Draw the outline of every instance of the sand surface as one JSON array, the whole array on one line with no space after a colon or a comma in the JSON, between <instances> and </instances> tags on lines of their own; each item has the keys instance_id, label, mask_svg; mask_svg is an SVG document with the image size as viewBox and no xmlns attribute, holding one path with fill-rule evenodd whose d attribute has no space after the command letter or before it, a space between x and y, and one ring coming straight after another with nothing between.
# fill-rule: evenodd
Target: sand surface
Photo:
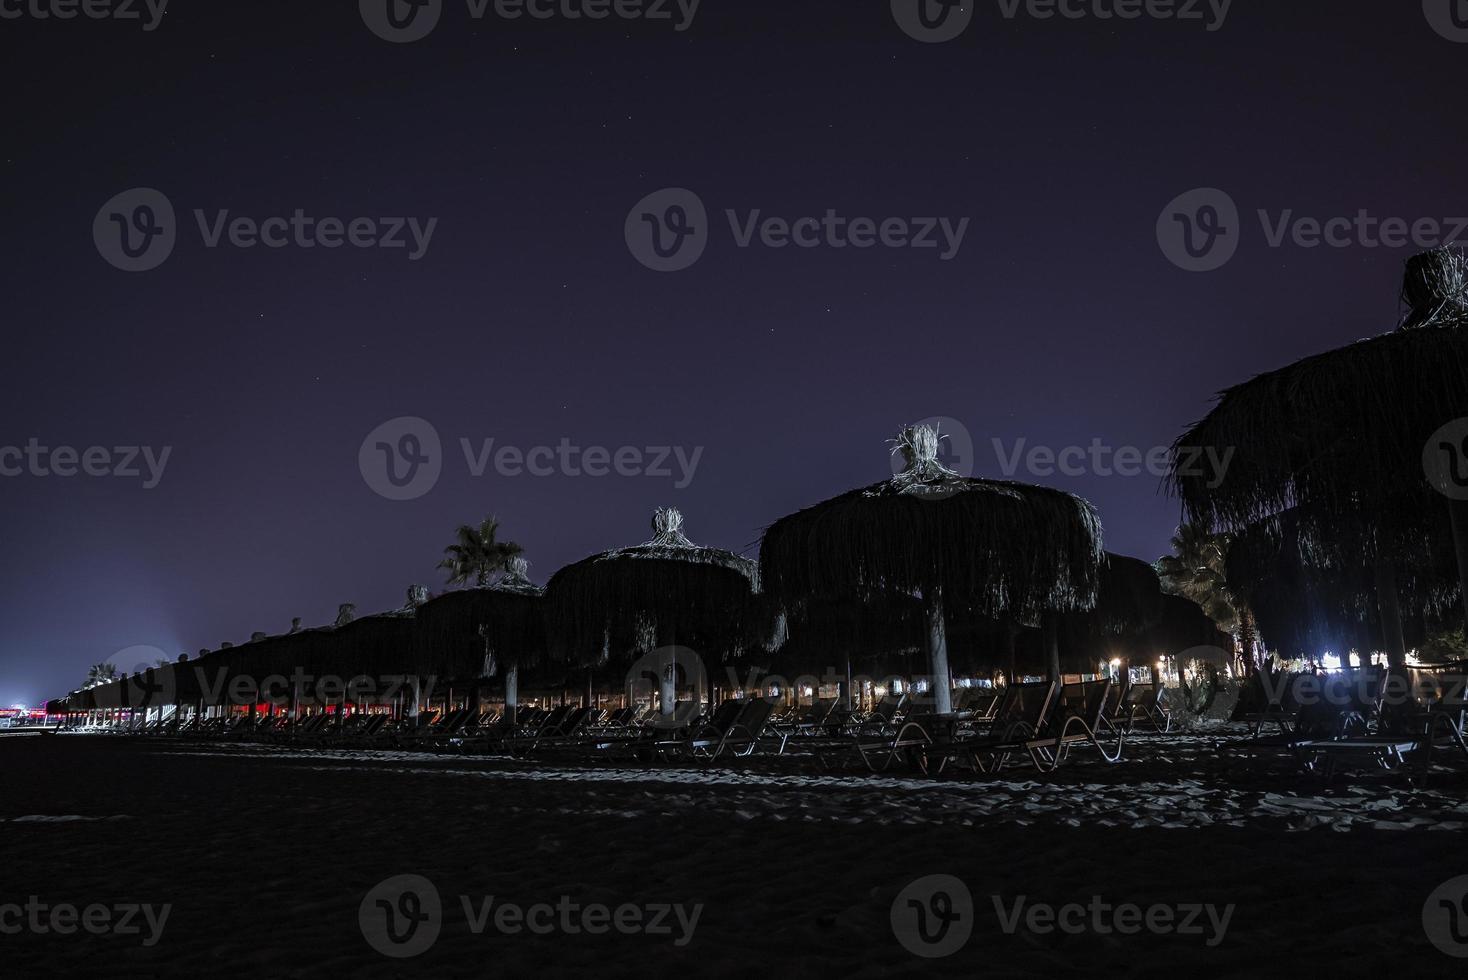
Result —
<instances>
[{"instance_id":1,"label":"sand surface","mask_svg":"<svg viewBox=\"0 0 1468 980\"><path fill-rule=\"evenodd\" d=\"M1446 880L1467 874L1468 780L1446 772L1423 789L1398 776L1351 776L1325 785L1291 770L1219 754L1236 736L1141 737L1117 767L1081 759L1052 776L918 778L823 770L805 758L704 769L493 759L387 751L301 750L278 746L65 736L0 742L0 902L171 906L155 945L121 935L0 934L0 975L360 977L537 975L593 977L1064 976L1080 971L1138 977L1312 975L1461 976L1465 963L1434 948L1423 928L1424 902ZM1024 902L1234 907L1222 938L1206 934L1002 931L999 911ZM491 895L499 905L702 906L693 930L665 935L473 931L472 913ZM971 938L952 956L919 959L893 936L893 902L915 878L955 875L972 894ZM412 959L390 959L369 946L359 912L373 887L399 874L423 876L442 899L436 940Z\"/></svg>"}]
</instances>

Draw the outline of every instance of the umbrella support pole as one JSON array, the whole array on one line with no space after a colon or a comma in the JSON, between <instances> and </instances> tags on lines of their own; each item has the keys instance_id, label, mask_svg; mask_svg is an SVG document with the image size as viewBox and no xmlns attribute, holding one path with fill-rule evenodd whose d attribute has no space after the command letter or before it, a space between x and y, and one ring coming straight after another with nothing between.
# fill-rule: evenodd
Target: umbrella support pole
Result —
<instances>
[{"instance_id":1,"label":"umbrella support pole","mask_svg":"<svg viewBox=\"0 0 1468 980\"><path fill-rule=\"evenodd\" d=\"M1396 570L1386 558L1378 559L1376 567L1376 577L1377 593L1385 650L1388 655L1389 666L1393 668L1403 668L1406 662L1406 646L1402 622Z\"/></svg>"},{"instance_id":2,"label":"umbrella support pole","mask_svg":"<svg viewBox=\"0 0 1468 980\"><path fill-rule=\"evenodd\" d=\"M1465 639L1468 639L1468 500L1453 499L1449 504L1456 557L1460 576L1460 584L1465 622Z\"/></svg>"},{"instance_id":3,"label":"umbrella support pole","mask_svg":"<svg viewBox=\"0 0 1468 980\"><path fill-rule=\"evenodd\" d=\"M506 693L505 698L506 704L505 713L511 724L515 724L519 700L518 695L518 663L511 662L506 668L505 685Z\"/></svg>"},{"instance_id":4,"label":"umbrella support pole","mask_svg":"<svg viewBox=\"0 0 1468 980\"><path fill-rule=\"evenodd\" d=\"M1048 677L1051 682L1058 684L1062 682L1059 642L1059 625L1056 616L1052 613L1046 613L1043 618L1042 629L1046 660L1046 668Z\"/></svg>"},{"instance_id":5,"label":"umbrella support pole","mask_svg":"<svg viewBox=\"0 0 1468 980\"><path fill-rule=\"evenodd\" d=\"M930 675L934 698L934 710L938 715L952 714L952 699L943 601L941 590L933 589L925 604Z\"/></svg>"},{"instance_id":6,"label":"umbrella support pole","mask_svg":"<svg viewBox=\"0 0 1468 980\"><path fill-rule=\"evenodd\" d=\"M660 689L659 693L660 705L660 714L666 717L673 714L676 704L676 689L677 675L676 658L660 670Z\"/></svg>"}]
</instances>

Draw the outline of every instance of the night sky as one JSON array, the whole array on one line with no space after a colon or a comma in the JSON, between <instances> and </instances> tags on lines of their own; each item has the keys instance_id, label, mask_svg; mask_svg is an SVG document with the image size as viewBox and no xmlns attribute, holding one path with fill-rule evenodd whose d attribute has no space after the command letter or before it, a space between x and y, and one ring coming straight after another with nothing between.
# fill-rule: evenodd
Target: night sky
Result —
<instances>
[{"instance_id":1,"label":"night sky","mask_svg":"<svg viewBox=\"0 0 1468 980\"><path fill-rule=\"evenodd\" d=\"M0 0L5 334L0 437L0 705L63 694L104 658L131 670L152 646L168 655L332 619L341 601L367 613L399 605L410 582L443 586L435 566L456 525L496 513L540 579L587 553L647 539L654 505L678 505L694 541L752 552L762 527L796 508L890 475L886 442L903 422L946 415L972 440L976 475L1006 476L994 447L1165 446L1231 382L1395 325L1400 263L1415 247L1385 247L1353 230L1343 247L1270 246L1258 216L1448 218L1467 214L1460 92L1468 51L1441 2L1438 33L1420 3L1237 0L1223 22L1095 17L1043 19L985 0L956 40L923 44L901 31L887 0L704 0L684 31L672 21L472 18L464 0L447 0L434 32L416 43L391 44L369 31L355 2L175 0L153 31L143 21L36 18L33 0ZM438 220L424 254L405 248L207 247L193 212L263 220L274 216ZM766 218L969 219L956 256L931 248L739 247L725 210ZM1179 512L1153 475L1040 475L1012 475L1078 492L1100 508L1109 549L1150 559L1164 552ZM471 473L459 440L527 451L546 446L703 450L687 487L672 457L666 475ZM665 188L688 188L707 206L707 251L683 272L644 268L623 237L634 204ZM133 188L157 188L176 210L176 248L151 272L123 272L106 261L92 232L108 200ZM1167 203L1197 187L1223 189L1240 209L1235 257L1207 274L1180 269L1158 244ZM427 419L442 440L437 485L414 500L388 500L365 479L358 455L369 432L399 416ZM39 474L2 453L33 441L45 447L170 447L158 485L142 477Z\"/></svg>"}]
</instances>

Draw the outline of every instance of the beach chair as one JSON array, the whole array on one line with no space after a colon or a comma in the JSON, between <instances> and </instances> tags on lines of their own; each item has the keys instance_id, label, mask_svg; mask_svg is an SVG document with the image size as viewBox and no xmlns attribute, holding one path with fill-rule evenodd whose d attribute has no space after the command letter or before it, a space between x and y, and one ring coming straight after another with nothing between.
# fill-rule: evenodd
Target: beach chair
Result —
<instances>
[{"instance_id":1,"label":"beach chair","mask_svg":"<svg viewBox=\"0 0 1468 980\"><path fill-rule=\"evenodd\" d=\"M996 715L1001 699L1001 694L990 688L970 688L962 691L954 706L955 713L965 722L971 725L981 725L991 723Z\"/></svg>"},{"instance_id":2,"label":"beach chair","mask_svg":"<svg viewBox=\"0 0 1468 980\"><path fill-rule=\"evenodd\" d=\"M1059 694L1059 685L1051 681L1007 685L988 732L965 738L961 728L947 746L934 738L934 748L919 750L926 771L941 771L945 762L954 757L965 758L976 773L997 774L1016 757L1028 756L1038 769L1042 763L1045 739L1041 738L1049 722ZM931 761L936 756L937 766Z\"/></svg>"},{"instance_id":3,"label":"beach chair","mask_svg":"<svg viewBox=\"0 0 1468 980\"><path fill-rule=\"evenodd\" d=\"M386 744L391 738L389 727L392 717L387 714L367 714L356 716L339 731L325 731L318 740L323 744L337 746L368 747L379 743Z\"/></svg>"},{"instance_id":4,"label":"beach chair","mask_svg":"<svg viewBox=\"0 0 1468 980\"><path fill-rule=\"evenodd\" d=\"M1415 703L1376 706L1377 725L1371 731L1365 722L1370 716L1365 712L1356 712L1329 738L1305 737L1296 739L1289 748L1305 769L1330 779L1342 765L1366 766L1387 771L1403 770L1424 781L1432 770L1435 755L1445 752L1468 760L1468 710L1460 703L1419 706Z\"/></svg>"},{"instance_id":5,"label":"beach chair","mask_svg":"<svg viewBox=\"0 0 1468 980\"><path fill-rule=\"evenodd\" d=\"M440 720L418 730L398 735L395 740L399 747L409 748L440 747L446 744L449 740L459 736L470 722L476 720L478 716L477 712L466 709L452 710Z\"/></svg>"},{"instance_id":6,"label":"beach chair","mask_svg":"<svg viewBox=\"0 0 1468 980\"><path fill-rule=\"evenodd\" d=\"M514 735L504 741L503 745L514 757L525 758L538 749L580 742L587 732L591 719L598 715L597 709L589 707L564 707L555 711L532 730Z\"/></svg>"},{"instance_id":7,"label":"beach chair","mask_svg":"<svg viewBox=\"0 0 1468 980\"><path fill-rule=\"evenodd\" d=\"M889 695L882 697L871 712L859 718L850 714L838 719L842 711L839 702L832 710L824 726L825 736L810 734L800 740L801 747L810 749L823 769L832 767L832 759L842 766L854 758L873 771L881 771L889 765L894 743L908 709L907 695Z\"/></svg>"},{"instance_id":8,"label":"beach chair","mask_svg":"<svg viewBox=\"0 0 1468 980\"><path fill-rule=\"evenodd\" d=\"M787 737L819 734L828 731L836 717L840 698L819 698L803 710L786 716L785 720L772 720L773 727Z\"/></svg>"},{"instance_id":9,"label":"beach chair","mask_svg":"<svg viewBox=\"0 0 1468 980\"><path fill-rule=\"evenodd\" d=\"M1030 753L1038 770L1051 773L1064 762L1072 749L1087 745L1096 749L1104 763L1113 764L1121 760L1127 729L1114 724L1106 714L1113 682L1107 679L1062 686L1059 700L1060 714L1049 721L1042 736L1034 740L1034 752Z\"/></svg>"},{"instance_id":10,"label":"beach chair","mask_svg":"<svg viewBox=\"0 0 1468 980\"><path fill-rule=\"evenodd\" d=\"M1165 734L1171 732L1173 720L1171 710L1166 701L1166 696L1161 688L1154 684L1131 684L1122 698L1121 705L1127 721L1122 726L1128 731L1135 731L1139 724L1147 726L1155 732Z\"/></svg>"},{"instance_id":11,"label":"beach chair","mask_svg":"<svg viewBox=\"0 0 1468 980\"><path fill-rule=\"evenodd\" d=\"M1380 680L1364 674L1367 683L1365 687L1341 677L1321 679L1311 674L1293 674L1288 689L1281 688L1279 696L1271 699L1264 710L1248 712L1243 716L1250 721L1250 737L1224 746L1220 754L1227 758L1246 758L1255 766L1281 761L1310 770L1314 768L1318 755L1304 746L1365 736L1378 712L1381 693ZM1265 725L1274 725L1275 731L1266 733Z\"/></svg>"},{"instance_id":12,"label":"beach chair","mask_svg":"<svg viewBox=\"0 0 1468 980\"><path fill-rule=\"evenodd\" d=\"M1431 771L1435 756L1443 752L1454 753L1468 761L1468 745L1463 728L1446 712L1430 712L1419 717L1416 730L1383 731L1371 734L1332 739L1307 739L1296 742L1291 748L1305 769L1329 779L1344 765L1366 766L1388 771L1404 770L1424 780Z\"/></svg>"},{"instance_id":13,"label":"beach chair","mask_svg":"<svg viewBox=\"0 0 1468 980\"><path fill-rule=\"evenodd\" d=\"M1315 678L1311 673L1293 673L1276 680L1261 675L1255 679L1256 689L1253 695L1264 705L1256 710L1237 713L1234 720L1243 721L1248 725L1251 737L1264 738L1267 726L1273 726L1278 736L1288 736L1298 721L1300 708L1299 687L1303 682L1303 678Z\"/></svg>"},{"instance_id":14,"label":"beach chair","mask_svg":"<svg viewBox=\"0 0 1468 980\"><path fill-rule=\"evenodd\" d=\"M722 755L743 758L753 755L762 743L772 747L774 756L782 754L791 735L773 728L770 722L776 703L769 698L757 697L743 702L732 723L722 729L712 722L694 731L689 741L688 750L693 757L710 763Z\"/></svg>"},{"instance_id":15,"label":"beach chair","mask_svg":"<svg viewBox=\"0 0 1468 980\"><path fill-rule=\"evenodd\" d=\"M717 705L707 719L702 721L695 719L696 727L667 733L653 740L651 746L653 752L662 757L680 754L691 749L696 738L701 738L705 749L711 743L716 743L735 723L744 709L746 702L729 698Z\"/></svg>"},{"instance_id":16,"label":"beach chair","mask_svg":"<svg viewBox=\"0 0 1468 980\"><path fill-rule=\"evenodd\" d=\"M991 754L997 754L1000 765L1008 761L1010 754L1027 749L1026 742L1045 729L1050 712L1057 701L1057 687L1049 682L1011 683L995 696L994 703L979 702L980 717L961 712L946 715L936 715L928 705L919 706L908 713L891 737L858 744L859 753L868 768L877 773L900 763L930 775L940 773L953 761L966 761L977 771L987 771Z\"/></svg>"},{"instance_id":17,"label":"beach chair","mask_svg":"<svg viewBox=\"0 0 1468 980\"><path fill-rule=\"evenodd\" d=\"M691 728L697 724L704 710L700 701L677 701L672 713L666 716L656 712L652 719L624 732L602 733L589 733L584 737L570 743L599 755L627 755L645 761L655 760L659 756L658 745L686 738Z\"/></svg>"}]
</instances>

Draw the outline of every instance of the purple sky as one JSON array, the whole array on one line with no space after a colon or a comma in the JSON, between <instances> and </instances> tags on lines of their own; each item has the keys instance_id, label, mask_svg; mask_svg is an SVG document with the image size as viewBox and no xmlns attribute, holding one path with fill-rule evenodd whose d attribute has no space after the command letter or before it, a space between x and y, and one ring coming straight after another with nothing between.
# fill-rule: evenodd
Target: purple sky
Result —
<instances>
[{"instance_id":1,"label":"purple sky","mask_svg":"<svg viewBox=\"0 0 1468 980\"><path fill-rule=\"evenodd\" d=\"M960 421L974 442L977 475L1004 476L992 445L1160 447L1206 411L1216 390L1309 353L1391 328L1403 247L1270 247L1258 216L1441 218L1468 213L1460 172L1466 142L1456 101L1468 49L1437 34L1419 4L1238 3L1219 30L1180 20L1006 19L997 0L979 3L969 30L949 43L921 44L899 31L886 0L704 0L694 22L474 20L452 0L429 38L390 45L366 29L354 3L175 1L155 31L122 21L2 19L5 376L0 446L172 447L163 478L0 476L0 703L31 702L69 690L100 659L131 668L136 645L176 653L331 618L344 600L367 612L399 604L409 582L442 583L434 567L455 525L493 512L527 552L535 579L591 552L646 539L654 505L680 506L693 540L742 550L777 516L889 473L885 442L901 423L939 414ZM970 219L956 258L921 249L737 248L724 210L773 216ZM429 250L204 247L193 210L263 219L275 215L438 218ZM500 446L703 447L691 484L660 476L470 475L461 439ZM1151 559L1164 551L1178 513L1153 476L1038 476L1013 474L1083 494L1101 509L1109 549ZM638 199L668 186L693 189L708 207L712 241L695 266L672 274L644 269L624 242L623 225ZM1243 214L1237 256L1214 273L1183 272L1164 255L1155 228L1168 201L1199 186L1226 190ZM136 186L160 189L178 210L178 246L158 269L128 274L103 261L91 230L107 199ZM370 430L400 415L426 418L443 438L443 473L432 491L409 502L384 499L362 477L357 452Z\"/></svg>"}]
</instances>

